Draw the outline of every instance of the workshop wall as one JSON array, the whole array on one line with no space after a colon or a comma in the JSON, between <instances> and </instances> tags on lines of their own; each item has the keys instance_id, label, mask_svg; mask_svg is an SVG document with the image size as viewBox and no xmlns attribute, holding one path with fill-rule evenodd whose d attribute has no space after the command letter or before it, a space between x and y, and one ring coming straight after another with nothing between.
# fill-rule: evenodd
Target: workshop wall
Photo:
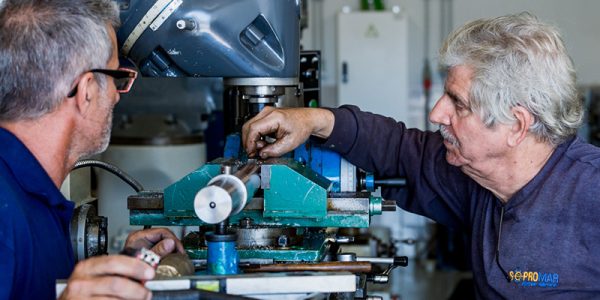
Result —
<instances>
[{"instance_id":1,"label":"workshop wall","mask_svg":"<svg viewBox=\"0 0 600 300\"><path fill-rule=\"evenodd\" d=\"M413 104L410 109L421 111L416 103L423 103L421 83L423 64L426 57L430 57L433 74L433 104L441 92L442 80L435 68L437 64L437 51L443 39L455 27L470 20L524 11L529 11L545 21L555 25L560 28L578 73L578 84L583 85L600 84L600 57L600 41L597 32L600 27L600 18L597 18L597 13L600 9L600 0L575 0L571 1L557 0L505 0L501 1L487 0L388 0L384 1L387 11L396 6L409 18L409 88L409 94ZM336 15L344 9L356 11L360 8L360 0L308 0L309 28L303 31L302 44L304 48L321 50L323 55L322 76L322 101L325 106L335 106L338 102L336 92L337 75L335 62L336 44ZM429 5L429 26L425 24L425 5ZM426 44L425 36L429 37ZM425 33L428 27L429 34Z\"/></svg>"}]
</instances>

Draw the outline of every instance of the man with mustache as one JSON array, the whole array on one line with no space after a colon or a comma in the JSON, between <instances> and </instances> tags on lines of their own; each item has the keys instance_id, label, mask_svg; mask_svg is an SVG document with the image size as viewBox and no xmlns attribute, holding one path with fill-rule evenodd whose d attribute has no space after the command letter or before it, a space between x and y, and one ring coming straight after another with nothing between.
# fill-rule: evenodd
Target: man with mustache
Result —
<instances>
[{"instance_id":1,"label":"man with mustache","mask_svg":"<svg viewBox=\"0 0 600 300\"><path fill-rule=\"evenodd\" d=\"M528 13L471 21L448 36L440 51L440 61L448 72L444 93L430 113L429 119L440 126L440 132L427 132L406 128L404 124L389 118L361 111L356 106L345 106L335 109L313 109L305 108L283 109L266 108L243 126L243 142L248 155L264 158L278 156L292 150L312 135L356 165L381 177L406 177L409 193L407 199L401 199L396 188L382 188L385 199L395 199L401 208L426 216L442 224L465 231L468 235L477 298L494 299L550 298L567 299L593 298L600 293L600 259L597 227L600 214L600 150L575 136L583 118L583 106L576 93L574 68L558 31ZM276 136L276 143L267 144L259 138L270 133Z\"/></svg>"},{"instance_id":2,"label":"man with mustache","mask_svg":"<svg viewBox=\"0 0 600 300\"><path fill-rule=\"evenodd\" d=\"M58 190L78 159L106 150L109 141L113 108L119 100L119 93L127 93L135 78L135 71L119 68L115 29L119 22L118 8L113 0L0 0L0 299L56 299L55 284L57 279L68 279L67 289L59 296L63 299L150 299L153 294L139 282L152 279L155 273L153 268L139 259L122 255L100 256L82 261L75 265L69 230L74 204L66 199ZM176 251L183 252L183 246L173 233L163 228L134 232L127 240L126 247L149 248L161 256Z\"/></svg>"}]
</instances>

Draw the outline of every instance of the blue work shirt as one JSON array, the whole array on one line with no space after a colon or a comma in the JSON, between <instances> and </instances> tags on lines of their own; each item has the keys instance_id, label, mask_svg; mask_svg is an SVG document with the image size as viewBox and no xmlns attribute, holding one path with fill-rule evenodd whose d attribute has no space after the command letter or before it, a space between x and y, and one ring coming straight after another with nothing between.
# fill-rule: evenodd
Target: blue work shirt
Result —
<instances>
[{"instance_id":1,"label":"blue work shirt","mask_svg":"<svg viewBox=\"0 0 600 300\"><path fill-rule=\"evenodd\" d=\"M33 155L20 140L7 130L0 128L0 299L55 299L55 280L69 278L74 266L74 257L70 239L70 222L73 212L74 204L65 198Z\"/></svg>"}]
</instances>

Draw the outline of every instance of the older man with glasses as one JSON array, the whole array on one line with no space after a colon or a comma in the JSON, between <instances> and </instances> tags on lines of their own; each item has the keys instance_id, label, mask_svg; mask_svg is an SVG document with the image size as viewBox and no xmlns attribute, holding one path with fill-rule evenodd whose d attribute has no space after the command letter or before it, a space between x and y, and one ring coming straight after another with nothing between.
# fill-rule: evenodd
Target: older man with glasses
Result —
<instances>
[{"instance_id":1,"label":"older man with glasses","mask_svg":"<svg viewBox=\"0 0 600 300\"><path fill-rule=\"evenodd\" d=\"M68 278L68 286L60 298L71 299L112 298L149 299L151 294L140 282L154 277L154 269L140 260L122 255L96 257L80 262L75 266L69 230L74 205L60 193L59 188L74 165L80 158L99 153L105 150L109 143L113 108L119 100L119 94L128 92L137 75L136 71L119 68L115 29L119 22L117 5L109 0L4 0L0 12L0 299L55 299L55 280ZM127 246L151 248L161 256L176 251L183 252L183 246L171 232L165 229L153 229L133 233L127 240Z\"/></svg>"}]
</instances>

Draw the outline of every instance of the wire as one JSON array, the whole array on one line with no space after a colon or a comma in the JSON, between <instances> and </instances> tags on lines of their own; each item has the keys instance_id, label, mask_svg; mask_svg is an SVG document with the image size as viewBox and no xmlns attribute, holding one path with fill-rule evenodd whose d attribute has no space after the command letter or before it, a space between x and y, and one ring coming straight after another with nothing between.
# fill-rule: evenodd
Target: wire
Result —
<instances>
[{"instance_id":1,"label":"wire","mask_svg":"<svg viewBox=\"0 0 600 300\"><path fill-rule=\"evenodd\" d=\"M504 214L504 205L502 205L501 208L500 218L499 225L497 240L496 245L496 249L495 258L497 266L498 266L505 277L510 284L511 281L510 276L502 266L499 259L500 253L500 246L501 236L502 226Z\"/></svg>"},{"instance_id":2,"label":"wire","mask_svg":"<svg viewBox=\"0 0 600 300\"><path fill-rule=\"evenodd\" d=\"M144 190L143 186L139 182L123 171L116 166L102 161L90 159L82 160L75 163L75 165L71 171L81 168L86 167L98 167L105 170L110 172L118 177L133 188L138 193Z\"/></svg>"}]
</instances>

